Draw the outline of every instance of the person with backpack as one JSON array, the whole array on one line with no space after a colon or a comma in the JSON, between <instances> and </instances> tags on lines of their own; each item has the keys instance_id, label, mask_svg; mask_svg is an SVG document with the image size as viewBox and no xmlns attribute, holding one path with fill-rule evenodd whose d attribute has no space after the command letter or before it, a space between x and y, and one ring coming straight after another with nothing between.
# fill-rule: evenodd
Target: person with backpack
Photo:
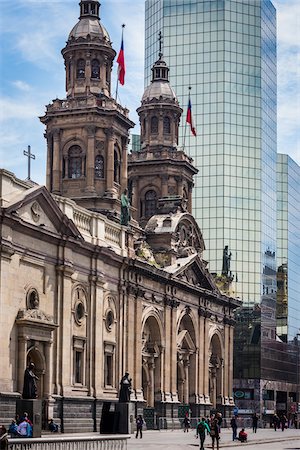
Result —
<instances>
[{"instance_id":1,"label":"person with backpack","mask_svg":"<svg viewBox=\"0 0 300 450\"><path fill-rule=\"evenodd\" d=\"M142 433L144 421L141 415L138 415L137 419L136 417L136 436L135 436L137 439L139 434L141 439L142 437Z\"/></svg>"},{"instance_id":2,"label":"person with backpack","mask_svg":"<svg viewBox=\"0 0 300 450\"><path fill-rule=\"evenodd\" d=\"M220 437L219 418L215 417L217 418L212 419L210 429L210 435L212 439L212 449L214 450L215 446L215 442L216 442L217 448L217 450L219 450L219 441Z\"/></svg>"},{"instance_id":3,"label":"person with backpack","mask_svg":"<svg viewBox=\"0 0 300 450\"><path fill-rule=\"evenodd\" d=\"M202 450L204 450L204 443L206 435L206 434L210 433L210 428L205 419L206 418L201 418L203 419L198 422L196 432L197 430L197 437L199 436L200 441L199 445L199 449Z\"/></svg>"}]
</instances>

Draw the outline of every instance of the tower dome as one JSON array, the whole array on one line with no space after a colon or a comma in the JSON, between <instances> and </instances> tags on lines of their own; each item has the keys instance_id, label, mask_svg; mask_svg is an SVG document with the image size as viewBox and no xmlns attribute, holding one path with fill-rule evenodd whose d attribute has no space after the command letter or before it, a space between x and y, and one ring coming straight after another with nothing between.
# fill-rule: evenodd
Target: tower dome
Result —
<instances>
[{"instance_id":1,"label":"tower dome","mask_svg":"<svg viewBox=\"0 0 300 450\"><path fill-rule=\"evenodd\" d=\"M67 43L62 52L65 61L66 73L66 83L67 97L80 97L91 94L98 95L101 93L109 97L111 86L111 73L113 60L116 54L112 47L109 35L105 28L100 21L99 12L100 8L100 4L98 0L81 0L79 5L80 7L80 14L79 21L72 29L68 37Z\"/></svg>"},{"instance_id":2,"label":"tower dome","mask_svg":"<svg viewBox=\"0 0 300 450\"><path fill-rule=\"evenodd\" d=\"M85 39L90 38L96 38L110 42L110 38L108 33L104 26L101 24L99 15L100 5L98 0L81 0L80 5L80 14L79 21L73 28L70 33L68 38L68 42L74 40L81 38Z\"/></svg>"},{"instance_id":3,"label":"tower dome","mask_svg":"<svg viewBox=\"0 0 300 450\"><path fill-rule=\"evenodd\" d=\"M176 149L178 142L178 129L182 110L180 106L176 95L169 82L169 69L163 58L161 47L162 36L160 32L159 36L160 46L159 57L152 67L152 79L150 85L145 90L141 101L141 105L137 110L139 116L141 127L141 148L151 152L163 147Z\"/></svg>"},{"instance_id":4,"label":"tower dome","mask_svg":"<svg viewBox=\"0 0 300 450\"><path fill-rule=\"evenodd\" d=\"M169 69L166 63L162 58L162 52L159 53L159 58L154 64L152 68L152 79L150 85L146 88L142 97L142 105L149 102L157 101L166 100L175 104L179 105L176 95L169 82L169 78L168 77L169 73Z\"/></svg>"}]
</instances>

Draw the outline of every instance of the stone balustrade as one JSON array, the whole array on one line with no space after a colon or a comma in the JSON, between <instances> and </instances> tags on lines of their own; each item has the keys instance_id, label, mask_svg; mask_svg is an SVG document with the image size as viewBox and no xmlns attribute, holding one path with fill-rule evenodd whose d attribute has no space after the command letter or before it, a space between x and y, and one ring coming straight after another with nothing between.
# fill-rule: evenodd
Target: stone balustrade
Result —
<instances>
[{"instance_id":1,"label":"stone balustrade","mask_svg":"<svg viewBox=\"0 0 300 450\"><path fill-rule=\"evenodd\" d=\"M103 436L99 435L91 436L72 436L66 437L62 435L60 435L53 437L51 436L39 438L31 438L9 439L9 450L127 450L127 440L131 437L128 435L123 435Z\"/></svg>"},{"instance_id":2,"label":"stone balustrade","mask_svg":"<svg viewBox=\"0 0 300 450\"><path fill-rule=\"evenodd\" d=\"M98 245L108 247L112 247L117 254L124 256L128 256L127 251L126 244L125 229L120 224L110 221L106 216L99 213L89 211L84 208L79 207L74 201L66 198L55 195L52 195L60 208L67 217L72 220L82 235L85 241Z\"/></svg>"},{"instance_id":3,"label":"stone balustrade","mask_svg":"<svg viewBox=\"0 0 300 450\"><path fill-rule=\"evenodd\" d=\"M128 109L123 107L115 101L115 99L102 96L97 97L93 95L86 98L74 98L61 100L56 98L51 104L46 105L47 112L52 112L59 110L71 110L84 108L91 107L103 108L108 109L115 110L128 117L129 111Z\"/></svg>"},{"instance_id":4,"label":"stone balustrade","mask_svg":"<svg viewBox=\"0 0 300 450\"><path fill-rule=\"evenodd\" d=\"M182 149L176 149L164 148L161 150L155 150L154 152L144 151L146 150L133 151L130 153L129 158L130 161L145 160L149 160L156 159L157 157L175 160L186 161L191 164L193 163L193 159L186 154L184 152Z\"/></svg>"}]
</instances>

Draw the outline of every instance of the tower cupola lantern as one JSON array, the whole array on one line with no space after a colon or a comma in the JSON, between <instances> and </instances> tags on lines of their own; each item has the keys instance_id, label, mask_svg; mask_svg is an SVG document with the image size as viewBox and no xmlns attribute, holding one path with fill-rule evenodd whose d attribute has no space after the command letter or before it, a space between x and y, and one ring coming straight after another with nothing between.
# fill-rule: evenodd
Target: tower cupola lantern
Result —
<instances>
[{"instance_id":1,"label":"tower cupola lantern","mask_svg":"<svg viewBox=\"0 0 300 450\"><path fill-rule=\"evenodd\" d=\"M100 4L98 0L81 0L80 4L80 19L88 16L95 17L99 20L99 16Z\"/></svg>"}]
</instances>

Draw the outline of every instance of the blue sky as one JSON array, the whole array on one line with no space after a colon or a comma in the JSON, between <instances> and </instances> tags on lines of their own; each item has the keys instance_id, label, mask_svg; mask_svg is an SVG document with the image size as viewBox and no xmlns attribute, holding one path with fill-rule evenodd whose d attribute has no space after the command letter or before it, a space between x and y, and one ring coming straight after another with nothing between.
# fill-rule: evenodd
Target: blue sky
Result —
<instances>
[{"instance_id":1,"label":"blue sky","mask_svg":"<svg viewBox=\"0 0 300 450\"><path fill-rule=\"evenodd\" d=\"M0 25L1 43L0 78L0 166L14 172L19 178L27 178L27 161L22 152L30 144L37 159L32 163L32 178L39 183L45 184L46 143L43 136L44 128L37 117L44 114L45 107L53 98L65 98L65 77L63 59L60 53L65 44L68 34L77 21L79 14L79 0L0 0ZM300 165L300 88L300 0L273 0L277 11L278 33L278 151L289 155ZM138 124L136 109L140 104L140 100L143 93L144 24L144 0L102 0L100 14L102 22L109 32L115 51L119 51L122 22L126 24L125 35L126 83L119 90L120 103L129 108L131 119ZM114 81L116 77L116 67L114 67Z\"/></svg>"}]
</instances>

